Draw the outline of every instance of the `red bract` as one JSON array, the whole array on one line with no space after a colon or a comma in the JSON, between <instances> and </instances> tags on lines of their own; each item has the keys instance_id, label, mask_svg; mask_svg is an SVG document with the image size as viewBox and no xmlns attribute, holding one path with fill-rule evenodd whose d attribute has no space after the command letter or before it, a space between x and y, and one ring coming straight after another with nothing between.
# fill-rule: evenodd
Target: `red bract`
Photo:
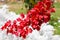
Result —
<instances>
[{"instance_id":1,"label":"red bract","mask_svg":"<svg viewBox=\"0 0 60 40\"><path fill-rule=\"evenodd\" d=\"M22 13L20 14L21 18L24 18L26 16Z\"/></svg>"},{"instance_id":2,"label":"red bract","mask_svg":"<svg viewBox=\"0 0 60 40\"><path fill-rule=\"evenodd\" d=\"M43 20L45 23L49 21L49 16L44 15L43 18L44 16L44 20Z\"/></svg>"},{"instance_id":3,"label":"red bract","mask_svg":"<svg viewBox=\"0 0 60 40\"><path fill-rule=\"evenodd\" d=\"M41 15L39 15L39 20L43 20L43 16Z\"/></svg>"},{"instance_id":4,"label":"red bract","mask_svg":"<svg viewBox=\"0 0 60 40\"><path fill-rule=\"evenodd\" d=\"M19 18L15 19L20 22L23 21Z\"/></svg>"},{"instance_id":5,"label":"red bract","mask_svg":"<svg viewBox=\"0 0 60 40\"><path fill-rule=\"evenodd\" d=\"M19 17L12 22L10 20L5 23L3 27L2 25L2 29L1 27L2 30L7 29L7 33L11 33L17 35L15 36L19 36L25 38L26 38L26 37L29 33L33 33L31 32L36 29L37 30L39 31L40 29L41 24L45 22L45 23L49 21L50 20L50 16L51 12L55 12L55 8L53 8L51 7L53 3L51 0L43 0L39 2L33 7L35 8L33 8L29 11L28 12L25 19L25 15L23 13L19 15L21 16ZM29 27L30 25L31 27L32 28Z\"/></svg>"},{"instance_id":6,"label":"red bract","mask_svg":"<svg viewBox=\"0 0 60 40\"><path fill-rule=\"evenodd\" d=\"M4 24L4 27L3 25L1 29L3 30L10 26L11 25L11 21L10 20L8 21Z\"/></svg>"},{"instance_id":7,"label":"red bract","mask_svg":"<svg viewBox=\"0 0 60 40\"><path fill-rule=\"evenodd\" d=\"M52 7L51 12L55 12L56 11L54 7L53 9Z\"/></svg>"}]
</instances>

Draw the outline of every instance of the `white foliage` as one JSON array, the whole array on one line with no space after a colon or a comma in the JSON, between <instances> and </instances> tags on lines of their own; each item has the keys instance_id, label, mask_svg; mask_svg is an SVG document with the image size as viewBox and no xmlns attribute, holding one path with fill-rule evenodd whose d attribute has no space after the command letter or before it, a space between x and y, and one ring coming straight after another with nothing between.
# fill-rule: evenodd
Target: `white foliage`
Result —
<instances>
[{"instance_id":1,"label":"white foliage","mask_svg":"<svg viewBox=\"0 0 60 40\"><path fill-rule=\"evenodd\" d=\"M60 35L54 35L52 38L52 40L60 40Z\"/></svg>"}]
</instances>

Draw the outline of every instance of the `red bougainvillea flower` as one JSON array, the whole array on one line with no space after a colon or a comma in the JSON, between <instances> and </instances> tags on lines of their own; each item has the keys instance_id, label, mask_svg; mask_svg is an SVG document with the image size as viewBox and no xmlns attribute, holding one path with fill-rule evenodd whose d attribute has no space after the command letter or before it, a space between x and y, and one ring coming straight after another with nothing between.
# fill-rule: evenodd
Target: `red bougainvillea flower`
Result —
<instances>
[{"instance_id":1,"label":"red bougainvillea flower","mask_svg":"<svg viewBox=\"0 0 60 40\"><path fill-rule=\"evenodd\" d=\"M49 21L50 19L51 12L55 12L55 8L53 8L51 7L53 3L51 0L43 0L39 2L31 9L31 10L27 12L26 19L25 16L23 13L19 15L21 16L19 17L12 22L10 21L12 20L7 21L2 27L1 29L3 29L1 30L7 29L7 34L10 33L17 35L15 36L19 36L25 38L26 38L26 37L29 33L33 33L31 32L36 29L37 30L39 31L40 29L41 24L45 22L45 23ZM31 27L32 28L29 27L30 25ZM22 20L23 19L25 20Z\"/></svg>"},{"instance_id":2,"label":"red bougainvillea flower","mask_svg":"<svg viewBox=\"0 0 60 40\"><path fill-rule=\"evenodd\" d=\"M26 16L22 13L20 14L21 18L24 18Z\"/></svg>"},{"instance_id":3,"label":"red bougainvillea flower","mask_svg":"<svg viewBox=\"0 0 60 40\"><path fill-rule=\"evenodd\" d=\"M55 12L56 10L57 9L53 8L52 7L51 12Z\"/></svg>"},{"instance_id":4,"label":"red bougainvillea flower","mask_svg":"<svg viewBox=\"0 0 60 40\"><path fill-rule=\"evenodd\" d=\"M10 20L8 21L4 24L4 27L3 25L1 29L3 30L10 26L11 25L11 21Z\"/></svg>"}]
</instances>

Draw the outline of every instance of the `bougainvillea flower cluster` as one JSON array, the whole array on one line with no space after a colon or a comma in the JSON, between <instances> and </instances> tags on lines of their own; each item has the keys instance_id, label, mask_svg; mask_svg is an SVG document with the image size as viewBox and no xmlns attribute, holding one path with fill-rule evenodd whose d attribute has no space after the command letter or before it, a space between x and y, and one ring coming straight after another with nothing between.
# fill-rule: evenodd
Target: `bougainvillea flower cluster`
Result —
<instances>
[{"instance_id":1,"label":"bougainvillea flower cluster","mask_svg":"<svg viewBox=\"0 0 60 40\"><path fill-rule=\"evenodd\" d=\"M39 2L32 8L32 9L27 12L27 15L22 14L24 13L20 14L20 17L19 17L13 21L10 20L8 21L3 25L1 29L3 29L1 30L7 29L7 34L10 33L17 35L15 36L19 36L25 38L26 38L26 36L34 30L38 30L39 32L41 24L45 22L45 23L49 21L50 19L51 12L55 12L55 8L52 7L53 2L50 0L43 0Z\"/></svg>"}]
</instances>

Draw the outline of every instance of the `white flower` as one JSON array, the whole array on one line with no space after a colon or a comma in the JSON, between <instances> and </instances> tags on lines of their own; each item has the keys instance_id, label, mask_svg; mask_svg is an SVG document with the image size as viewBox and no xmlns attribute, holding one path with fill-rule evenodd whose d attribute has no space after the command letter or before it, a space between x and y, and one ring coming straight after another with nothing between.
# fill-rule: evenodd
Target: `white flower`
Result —
<instances>
[{"instance_id":1,"label":"white flower","mask_svg":"<svg viewBox=\"0 0 60 40\"><path fill-rule=\"evenodd\" d=\"M60 20L57 21L60 23Z\"/></svg>"}]
</instances>

